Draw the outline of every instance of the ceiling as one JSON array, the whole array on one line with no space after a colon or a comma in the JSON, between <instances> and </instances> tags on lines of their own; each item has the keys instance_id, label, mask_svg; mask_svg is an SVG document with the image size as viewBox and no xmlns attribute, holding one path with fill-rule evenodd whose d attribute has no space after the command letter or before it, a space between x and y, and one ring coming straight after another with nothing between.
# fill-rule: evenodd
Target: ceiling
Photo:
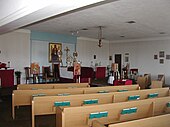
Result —
<instances>
[{"instance_id":1,"label":"ceiling","mask_svg":"<svg viewBox=\"0 0 170 127\"><path fill-rule=\"evenodd\" d=\"M35 31L46 32L60 34L66 34L92 38L98 38L99 27L97 26L102 26L102 33L103 33L102 37L107 40L113 41L113 40L136 39L148 38L161 37L170 36L170 0L120 0L95 6L88 8L80 9L61 15L44 20L40 22L29 25L22 28L29 29ZM126 23L129 21L133 21L136 23Z\"/></svg>"}]
</instances>

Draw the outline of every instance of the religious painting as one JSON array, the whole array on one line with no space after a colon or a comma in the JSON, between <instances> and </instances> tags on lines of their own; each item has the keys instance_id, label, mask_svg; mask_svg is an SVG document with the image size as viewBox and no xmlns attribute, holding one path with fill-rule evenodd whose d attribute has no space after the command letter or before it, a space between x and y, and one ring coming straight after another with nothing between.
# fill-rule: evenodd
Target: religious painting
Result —
<instances>
[{"instance_id":1,"label":"religious painting","mask_svg":"<svg viewBox=\"0 0 170 127\"><path fill-rule=\"evenodd\" d=\"M40 72L40 68L39 63L33 62L35 63L31 63L31 71L30 69L31 73L32 74L39 74Z\"/></svg>"},{"instance_id":2,"label":"religious painting","mask_svg":"<svg viewBox=\"0 0 170 127\"><path fill-rule=\"evenodd\" d=\"M80 63L74 63L74 75L81 75L81 67Z\"/></svg>"},{"instance_id":3,"label":"religious painting","mask_svg":"<svg viewBox=\"0 0 170 127\"><path fill-rule=\"evenodd\" d=\"M56 63L54 62L58 62L58 63L62 62L62 44L60 43L49 43L49 62Z\"/></svg>"}]
</instances>

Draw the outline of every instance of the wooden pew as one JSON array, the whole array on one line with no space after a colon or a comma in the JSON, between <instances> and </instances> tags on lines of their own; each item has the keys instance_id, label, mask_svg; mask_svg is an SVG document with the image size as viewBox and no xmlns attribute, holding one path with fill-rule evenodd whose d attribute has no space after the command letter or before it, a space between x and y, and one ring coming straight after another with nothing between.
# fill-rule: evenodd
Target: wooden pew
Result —
<instances>
[{"instance_id":1,"label":"wooden pew","mask_svg":"<svg viewBox=\"0 0 170 127\"><path fill-rule=\"evenodd\" d=\"M116 124L112 124L107 127L169 127L170 125L170 114L165 114L167 115L163 115L151 117L138 120L128 121L130 122L124 122ZM103 125L104 126L99 126L95 124L99 123L99 125L101 124L97 121L96 123L96 120L93 127L106 127Z\"/></svg>"},{"instance_id":2,"label":"wooden pew","mask_svg":"<svg viewBox=\"0 0 170 127\"><path fill-rule=\"evenodd\" d=\"M115 92L114 95L114 102L124 102L130 100L128 101L135 100L140 100L149 98L153 98L152 94L153 95L156 94L155 97L163 97L168 96L170 95L169 90L169 88L159 88L155 89L146 89L138 91L134 91L122 92Z\"/></svg>"},{"instance_id":3,"label":"wooden pew","mask_svg":"<svg viewBox=\"0 0 170 127\"><path fill-rule=\"evenodd\" d=\"M89 87L91 86L87 83L61 83L63 84L59 83L61 84L20 84L17 86L17 90L26 90L41 89L60 89L73 87L80 88Z\"/></svg>"},{"instance_id":4,"label":"wooden pew","mask_svg":"<svg viewBox=\"0 0 170 127\"><path fill-rule=\"evenodd\" d=\"M55 114L54 105L54 104L57 100L59 102L68 101L70 102L70 106L79 106L83 105L83 101L85 100L89 100L98 99L98 104L107 104L107 103L128 101L128 97L132 97L137 95L141 95L140 96L139 100L146 99L148 98L148 95L155 93L156 93L159 95L155 97L162 97L169 96L169 88L161 88L156 89L151 89L135 91L119 92L114 92L102 94L87 94L79 95L61 96L52 96L34 97L34 98L32 102L32 122L34 125L34 118L36 115L40 115ZM132 100L134 100L133 98Z\"/></svg>"},{"instance_id":5,"label":"wooden pew","mask_svg":"<svg viewBox=\"0 0 170 127\"><path fill-rule=\"evenodd\" d=\"M135 90L139 90L140 88L138 84L134 85L128 85L118 86L114 86L100 87L93 87L89 89L90 88L84 88L84 93L87 94L94 93L98 93L103 91L104 92L117 92L119 90L129 90L127 91Z\"/></svg>"},{"instance_id":6,"label":"wooden pew","mask_svg":"<svg viewBox=\"0 0 170 127\"><path fill-rule=\"evenodd\" d=\"M18 106L31 105L32 95L40 94L44 94L50 96L48 95L53 95L66 93L73 94L83 94L95 92L94 93L102 92L100 93L105 92L115 92L119 90L139 90L139 85L133 85L129 86L113 86L99 87L101 88L97 87L81 88L77 88L71 87L70 89L70 87L66 89L46 89L30 90L14 90L12 96L12 114L13 120L15 117L15 107Z\"/></svg>"},{"instance_id":7,"label":"wooden pew","mask_svg":"<svg viewBox=\"0 0 170 127\"><path fill-rule=\"evenodd\" d=\"M40 115L42 115L55 114L56 112L54 103L56 102L60 102L69 101L71 107L82 106L92 105L101 104L105 104L112 103L113 101L113 93L100 94L96 93L98 94L85 94L79 95L61 96L50 96L38 97L34 97L32 103L32 127L34 127L35 123L35 116ZM90 103L92 104L87 104Z\"/></svg>"},{"instance_id":8,"label":"wooden pew","mask_svg":"<svg viewBox=\"0 0 170 127\"><path fill-rule=\"evenodd\" d=\"M59 94L68 93L73 95L76 94L82 94L84 93L84 89L80 88L70 88L66 89L47 89L49 90L45 89L31 90L14 90L12 96L12 116L14 120L15 118L15 107L18 106L22 106L31 105L32 97L33 95L37 96L36 95L42 96L40 95L45 95L50 96Z\"/></svg>"},{"instance_id":9,"label":"wooden pew","mask_svg":"<svg viewBox=\"0 0 170 127\"><path fill-rule=\"evenodd\" d=\"M147 99L143 100L126 102L107 104L98 105L92 106L70 107L56 107L56 127L87 127L91 126L93 121L96 120L100 121L101 124L111 124L115 123L128 121L133 120L150 117L155 115L157 114L155 108L159 109L159 108L163 106L164 108L165 109L159 110L159 113L165 113L170 112L169 108L165 108L170 101L170 96L166 97L164 97L151 99Z\"/></svg>"}]
</instances>

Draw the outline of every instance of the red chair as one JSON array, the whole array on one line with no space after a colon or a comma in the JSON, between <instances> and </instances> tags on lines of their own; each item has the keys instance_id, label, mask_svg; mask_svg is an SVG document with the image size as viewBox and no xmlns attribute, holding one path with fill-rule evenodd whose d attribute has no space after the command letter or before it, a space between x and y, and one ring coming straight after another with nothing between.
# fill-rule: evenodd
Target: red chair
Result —
<instances>
[{"instance_id":1,"label":"red chair","mask_svg":"<svg viewBox=\"0 0 170 127\"><path fill-rule=\"evenodd\" d=\"M125 83L125 85L132 85L132 80L126 80Z\"/></svg>"},{"instance_id":2,"label":"red chair","mask_svg":"<svg viewBox=\"0 0 170 127\"><path fill-rule=\"evenodd\" d=\"M106 74L106 67L96 67L96 71L95 78L98 79L105 78Z\"/></svg>"}]
</instances>

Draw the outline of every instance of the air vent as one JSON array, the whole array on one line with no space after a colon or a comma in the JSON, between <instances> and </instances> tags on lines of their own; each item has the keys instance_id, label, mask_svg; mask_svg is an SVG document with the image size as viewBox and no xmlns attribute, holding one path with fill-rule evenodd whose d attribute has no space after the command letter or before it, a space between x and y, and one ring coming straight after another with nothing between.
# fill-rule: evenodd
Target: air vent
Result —
<instances>
[{"instance_id":1,"label":"air vent","mask_svg":"<svg viewBox=\"0 0 170 127\"><path fill-rule=\"evenodd\" d=\"M80 30L89 30L87 28L83 28Z\"/></svg>"},{"instance_id":2,"label":"air vent","mask_svg":"<svg viewBox=\"0 0 170 127\"><path fill-rule=\"evenodd\" d=\"M126 23L132 24L136 23L136 22L132 20L133 21L127 21Z\"/></svg>"},{"instance_id":3,"label":"air vent","mask_svg":"<svg viewBox=\"0 0 170 127\"><path fill-rule=\"evenodd\" d=\"M167 34L165 32L161 32L158 34Z\"/></svg>"},{"instance_id":4,"label":"air vent","mask_svg":"<svg viewBox=\"0 0 170 127\"><path fill-rule=\"evenodd\" d=\"M119 37L123 38L126 36L122 35Z\"/></svg>"}]
</instances>

